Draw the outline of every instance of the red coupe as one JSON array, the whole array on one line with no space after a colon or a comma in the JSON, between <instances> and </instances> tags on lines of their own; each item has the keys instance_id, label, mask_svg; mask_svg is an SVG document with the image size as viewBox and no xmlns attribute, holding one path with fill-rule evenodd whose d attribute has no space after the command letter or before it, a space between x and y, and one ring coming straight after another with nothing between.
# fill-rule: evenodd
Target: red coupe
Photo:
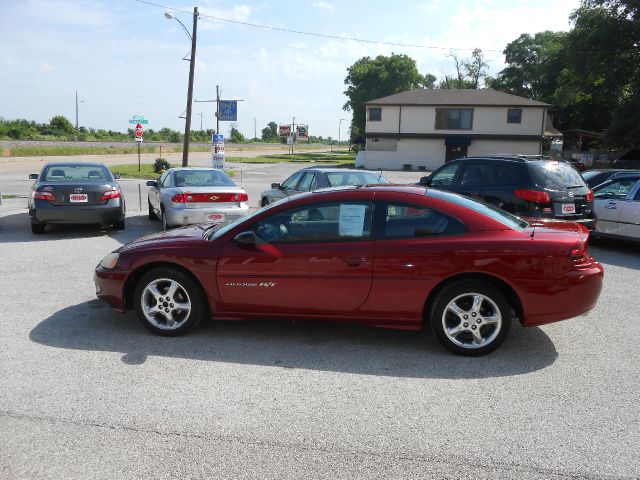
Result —
<instances>
[{"instance_id":1,"label":"red coupe","mask_svg":"<svg viewBox=\"0 0 640 480\"><path fill-rule=\"evenodd\" d=\"M318 191L280 201L225 226L200 225L147 236L126 245L106 256L95 270L96 295L118 311L134 309L144 326L155 333L172 336L182 334L206 318L225 320L282 318L326 320L416 330L428 323L445 348L462 355L479 355L492 351L504 341L514 318L526 326L535 326L585 314L595 306L602 287L603 267L587 254L588 229L575 223L558 221L527 222L501 210L453 193L410 186L361 186Z\"/></svg>"}]
</instances>

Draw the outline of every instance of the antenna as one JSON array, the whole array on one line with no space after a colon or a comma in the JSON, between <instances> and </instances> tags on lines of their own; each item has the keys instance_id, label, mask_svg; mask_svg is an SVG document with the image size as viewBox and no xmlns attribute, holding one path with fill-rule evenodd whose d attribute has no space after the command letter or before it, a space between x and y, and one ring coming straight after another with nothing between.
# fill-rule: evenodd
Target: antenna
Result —
<instances>
[{"instance_id":1,"label":"antenna","mask_svg":"<svg viewBox=\"0 0 640 480\"><path fill-rule=\"evenodd\" d=\"M536 223L534 223L536 222L532 223L532 227L533 227L532 231L530 235L530 238L534 238L535 233Z\"/></svg>"}]
</instances>

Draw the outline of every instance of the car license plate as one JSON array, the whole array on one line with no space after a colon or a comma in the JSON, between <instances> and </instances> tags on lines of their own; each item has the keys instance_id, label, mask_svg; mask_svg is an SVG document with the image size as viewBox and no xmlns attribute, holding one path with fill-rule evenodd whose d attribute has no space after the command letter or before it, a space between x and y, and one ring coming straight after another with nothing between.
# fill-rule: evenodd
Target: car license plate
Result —
<instances>
[{"instance_id":1,"label":"car license plate","mask_svg":"<svg viewBox=\"0 0 640 480\"><path fill-rule=\"evenodd\" d=\"M570 204L566 203L568 204L562 204L561 210L563 214L574 214L576 211L575 206L576 205L572 203Z\"/></svg>"},{"instance_id":2,"label":"car license plate","mask_svg":"<svg viewBox=\"0 0 640 480\"><path fill-rule=\"evenodd\" d=\"M73 193L75 194L70 194L69 199L70 203L84 203L88 202L88 194L77 194Z\"/></svg>"},{"instance_id":3,"label":"car license plate","mask_svg":"<svg viewBox=\"0 0 640 480\"><path fill-rule=\"evenodd\" d=\"M206 215L206 218L208 222L217 223L222 223L224 222L226 217L225 214L221 213L211 213Z\"/></svg>"}]
</instances>

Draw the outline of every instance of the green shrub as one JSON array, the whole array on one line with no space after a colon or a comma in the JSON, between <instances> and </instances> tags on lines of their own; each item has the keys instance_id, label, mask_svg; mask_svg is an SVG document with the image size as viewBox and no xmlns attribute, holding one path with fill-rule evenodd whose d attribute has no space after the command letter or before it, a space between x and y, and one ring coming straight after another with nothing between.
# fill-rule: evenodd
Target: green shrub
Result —
<instances>
[{"instance_id":1,"label":"green shrub","mask_svg":"<svg viewBox=\"0 0 640 480\"><path fill-rule=\"evenodd\" d=\"M172 166L166 159L158 157L155 161L153 166L153 170L154 172L159 174L168 169L172 168Z\"/></svg>"}]
</instances>

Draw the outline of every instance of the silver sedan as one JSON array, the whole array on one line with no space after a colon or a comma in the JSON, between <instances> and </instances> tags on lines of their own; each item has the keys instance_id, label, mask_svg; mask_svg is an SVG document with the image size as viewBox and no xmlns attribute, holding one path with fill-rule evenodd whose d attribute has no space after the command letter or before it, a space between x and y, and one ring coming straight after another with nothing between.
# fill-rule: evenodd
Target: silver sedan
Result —
<instances>
[{"instance_id":1,"label":"silver sedan","mask_svg":"<svg viewBox=\"0 0 640 480\"><path fill-rule=\"evenodd\" d=\"M147 185L151 187L148 192L149 219L154 220L161 219L164 230L177 226L204 223L222 224L235 220L249 213L248 196L245 190L237 186L225 172L212 168L172 168L163 173L157 181L148 181Z\"/></svg>"}]
</instances>

